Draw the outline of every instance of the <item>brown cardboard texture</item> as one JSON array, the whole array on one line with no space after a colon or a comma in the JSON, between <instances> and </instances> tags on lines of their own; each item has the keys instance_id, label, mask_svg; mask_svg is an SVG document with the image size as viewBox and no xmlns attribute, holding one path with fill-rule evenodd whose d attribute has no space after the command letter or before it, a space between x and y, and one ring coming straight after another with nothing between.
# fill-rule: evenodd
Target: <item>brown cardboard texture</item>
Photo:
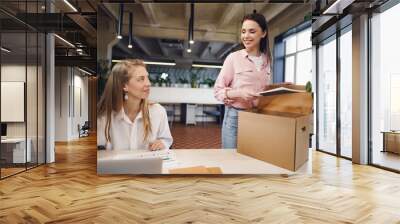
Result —
<instances>
[{"instance_id":1,"label":"brown cardboard texture","mask_svg":"<svg viewBox=\"0 0 400 224\"><path fill-rule=\"evenodd\" d=\"M309 135L311 132L309 123L312 112L312 103L313 105L312 93L294 93L260 97L258 108L251 111L240 111L238 125L238 152L283 168L294 171L301 167L308 159L308 145Z\"/></svg>"}]
</instances>

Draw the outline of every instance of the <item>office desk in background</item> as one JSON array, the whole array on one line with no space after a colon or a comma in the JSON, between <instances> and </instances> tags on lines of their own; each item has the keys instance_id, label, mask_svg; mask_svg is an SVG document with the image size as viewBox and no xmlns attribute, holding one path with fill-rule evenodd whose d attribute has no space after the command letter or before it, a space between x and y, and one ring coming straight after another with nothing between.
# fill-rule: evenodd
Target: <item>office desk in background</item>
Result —
<instances>
[{"instance_id":1,"label":"office desk in background","mask_svg":"<svg viewBox=\"0 0 400 224\"><path fill-rule=\"evenodd\" d=\"M215 105L219 105L223 103L215 99L214 92L213 88L186 88L164 87L151 87L150 91L149 100L159 103L173 104L175 103L198 104Z\"/></svg>"},{"instance_id":2,"label":"office desk in background","mask_svg":"<svg viewBox=\"0 0 400 224\"><path fill-rule=\"evenodd\" d=\"M171 169L175 169L201 166L210 167L219 167L223 174L285 174L290 175L295 173L290 171L256 159L247 156L236 152L236 150L214 149L176 149L174 150L169 150L170 155L166 158L162 159L162 167L161 174L169 174ZM134 170L136 165L141 162L138 158L138 150L136 151L98 151L98 170L107 171L104 173L114 174L118 174L118 170L107 170L109 169L102 164L110 164L114 167L111 169L130 170L126 173L137 174ZM299 171L295 172L306 172L309 161ZM118 167L114 165L119 163L123 166L132 166L130 167ZM157 160L147 160L146 162L157 163ZM143 159L149 159L149 156L143 156ZM155 173L152 169L150 173ZM129 162L130 159L133 162Z\"/></svg>"},{"instance_id":3,"label":"office desk in background","mask_svg":"<svg viewBox=\"0 0 400 224\"><path fill-rule=\"evenodd\" d=\"M6 163L20 163L31 162L31 148L32 142L30 138L28 138L25 142L25 138L8 138L4 139L1 139L1 155L2 159L4 159ZM28 143L25 152L25 146L26 142ZM27 161L24 160L27 158Z\"/></svg>"},{"instance_id":4,"label":"office desk in background","mask_svg":"<svg viewBox=\"0 0 400 224\"><path fill-rule=\"evenodd\" d=\"M173 109L172 116L175 117L175 104L181 104L181 121L186 124L196 124L196 105L211 106L218 106L218 108L215 112L205 111L203 106L203 113L209 115L216 116L218 121L222 121L223 112L223 103L215 99L214 92L213 88L186 88L164 87L151 87L150 91L149 100L162 104L169 104L173 105ZM217 112L221 113L222 116L213 115Z\"/></svg>"}]
</instances>

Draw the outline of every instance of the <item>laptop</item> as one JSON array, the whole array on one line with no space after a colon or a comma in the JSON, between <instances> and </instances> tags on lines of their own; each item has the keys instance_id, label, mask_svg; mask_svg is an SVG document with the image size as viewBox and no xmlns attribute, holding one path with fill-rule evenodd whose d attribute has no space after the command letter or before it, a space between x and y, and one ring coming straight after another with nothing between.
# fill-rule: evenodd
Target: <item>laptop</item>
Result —
<instances>
[{"instance_id":1,"label":"laptop","mask_svg":"<svg viewBox=\"0 0 400 224\"><path fill-rule=\"evenodd\" d=\"M162 168L163 158L159 157L137 158L130 158L122 159L124 158L103 157L105 158L98 157L97 164L97 173L101 175L102 174L162 174Z\"/></svg>"},{"instance_id":2,"label":"laptop","mask_svg":"<svg viewBox=\"0 0 400 224\"><path fill-rule=\"evenodd\" d=\"M7 138L7 124L5 123L1 123L1 140L6 140Z\"/></svg>"}]
</instances>

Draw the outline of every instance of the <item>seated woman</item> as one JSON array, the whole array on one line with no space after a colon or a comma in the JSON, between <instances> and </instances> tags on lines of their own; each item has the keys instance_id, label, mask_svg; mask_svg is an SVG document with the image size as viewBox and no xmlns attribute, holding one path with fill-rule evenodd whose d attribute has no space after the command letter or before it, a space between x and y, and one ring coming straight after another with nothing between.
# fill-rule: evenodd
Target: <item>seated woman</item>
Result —
<instances>
[{"instance_id":1,"label":"seated woman","mask_svg":"<svg viewBox=\"0 0 400 224\"><path fill-rule=\"evenodd\" d=\"M107 81L103 94L100 99L98 107L97 145L103 146L107 149L118 150L130 150L145 149L154 150L169 149L173 140L170 132L166 110L159 104L149 102L148 99L150 88L149 76L143 61L139 60L125 60L114 65Z\"/></svg>"}]
</instances>

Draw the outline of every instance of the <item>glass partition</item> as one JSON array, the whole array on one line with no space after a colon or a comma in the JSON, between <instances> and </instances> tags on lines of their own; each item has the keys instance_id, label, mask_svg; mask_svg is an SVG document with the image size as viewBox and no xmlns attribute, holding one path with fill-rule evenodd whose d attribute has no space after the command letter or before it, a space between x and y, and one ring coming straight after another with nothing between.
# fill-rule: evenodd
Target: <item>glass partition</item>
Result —
<instances>
[{"instance_id":1,"label":"glass partition","mask_svg":"<svg viewBox=\"0 0 400 224\"><path fill-rule=\"evenodd\" d=\"M400 35L397 28L400 20L400 3L379 14L374 14L371 20L372 40L371 57L372 62L371 83L371 121L372 149L371 162L376 165L400 171L400 102L399 98L400 94L400 64L398 60L398 53L400 50L400 46L398 42Z\"/></svg>"},{"instance_id":2,"label":"glass partition","mask_svg":"<svg viewBox=\"0 0 400 224\"><path fill-rule=\"evenodd\" d=\"M45 50L45 35L31 26L18 19L27 15L25 12L32 13L38 13L42 12L45 1L36 1L32 2L22 1L2 1L0 4L0 37L1 55L0 59L1 103L1 127L0 162L0 178L6 177L36 166L45 162L45 70L44 68L46 55ZM3 8L14 9L18 11L11 13Z\"/></svg>"},{"instance_id":3,"label":"glass partition","mask_svg":"<svg viewBox=\"0 0 400 224\"><path fill-rule=\"evenodd\" d=\"M336 154L336 142L337 144L336 133L336 88L336 40L333 36L332 39L323 44L319 45L318 52L318 100L317 107L318 105L318 132L317 149L331 153Z\"/></svg>"},{"instance_id":4,"label":"glass partition","mask_svg":"<svg viewBox=\"0 0 400 224\"><path fill-rule=\"evenodd\" d=\"M340 37L340 123L340 142L341 146L340 149L341 155L348 158L352 158L352 38L351 25Z\"/></svg>"}]
</instances>

